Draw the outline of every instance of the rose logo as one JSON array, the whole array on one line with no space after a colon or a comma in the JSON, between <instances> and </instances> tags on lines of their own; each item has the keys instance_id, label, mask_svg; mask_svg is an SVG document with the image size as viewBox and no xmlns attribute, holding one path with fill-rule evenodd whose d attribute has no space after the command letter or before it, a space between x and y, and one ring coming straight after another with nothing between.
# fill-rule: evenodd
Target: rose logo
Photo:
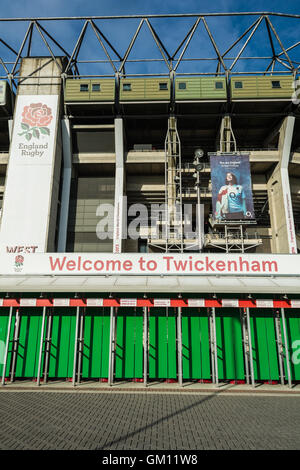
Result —
<instances>
[{"instance_id":1,"label":"rose logo","mask_svg":"<svg viewBox=\"0 0 300 470\"><path fill-rule=\"evenodd\" d=\"M21 127L24 132L17 134L21 136L25 135L26 140L30 141L32 137L39 139L41 134L49 136L50 134L50 129L47 127L51 122L53 118L51 108L44 104L40 103L33 103L29 106L25 106L23 110L22 117Z\"/></svg>"},{"instance_id":2,"label":"rose logo","mask_svg":"<svg viewBox=\"0 0 300 470\"><path fill-rule=\"evenodd\" d=\"M19 255L15 257L15 265L18 269L19 268L23 265L24 261L24 257L20 255Z\"/></svg>"}]
</instances>

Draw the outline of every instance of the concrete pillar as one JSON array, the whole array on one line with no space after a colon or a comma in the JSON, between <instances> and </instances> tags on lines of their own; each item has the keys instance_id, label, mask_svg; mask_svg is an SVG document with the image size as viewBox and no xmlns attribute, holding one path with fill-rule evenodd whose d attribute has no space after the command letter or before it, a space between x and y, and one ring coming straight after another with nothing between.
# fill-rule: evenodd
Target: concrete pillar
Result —
<instances>
[{"instance_id":1,"label":"concrete pillar","mask_svg":"<svg viewBox=\"0 0 300 470\"><path fill-rule=\"evenodd\" d=\"M11 140L9 161L7 170L0 237L0 250L6 252L23 253L55 251L55 242L58 198L60 178L61 159L60 107L61 89L61 71L54 59L42 57L21 59L20 76L25 77L18 86ZM57 62L61 63L63 59L58 58Z\"/></svg>"},{"instance_id":2,"label":"concrete pillar","mask_svg":"<svg viewBox=\"0 0 300 470\"><path fill-rule=\"evenodd\" d=\"M113 244L113 253L121 253L123 246L123 240L125 237L125 225L124 220L126 216L126 207L124 194L125 190L125 177L124 154L124 140L123 119L119 118L115 118L115 150L116 156L115 179L115 187L114 210L114 221Z\"/></svg>"},{"instance_id":3,"label":"concrete pillar","mask_svg":"<svg viewBox=\"0 0 300 470\"><path fill-rule=\"evenodd\" d=\"M234 136L231 125L231 117L226 115L222 117L221 125L219 135L220 140L219 141L219 146L220 152L228 152L235 151L236 149L236 144Z\"/></svg>"},{"instance_id":4,"label":"concrete pillar","mask_svg":"<svg viewBox=\"0 0 300 470\"><path fill-rule=\"evenodd\" d=\"M293 116L287 116L284 120L280 129L279 142L278 148L279 152L279 161L274 170L269 176L267 183L269 205L272 234L271 247L272 253L297 253L297 248L294 222L291 195L288 170L295 119Z\"/></svg>"},{"instance_id":5,"label":"concrete pillar","mask_svg":"<svg viewBox=\"0 0 300 470\"><path fill-rule=\"evenodd\" d=\"M62 182L61 205L59 225L58 240L57 252L65 252L66 250L67 235L68 219L69 208L70 194L71 180L72 170L72 158L71 135L70 124L69 119L63 119L61 122L62 136L63 158L63 175Z\"/></svg>"}]
</instances>

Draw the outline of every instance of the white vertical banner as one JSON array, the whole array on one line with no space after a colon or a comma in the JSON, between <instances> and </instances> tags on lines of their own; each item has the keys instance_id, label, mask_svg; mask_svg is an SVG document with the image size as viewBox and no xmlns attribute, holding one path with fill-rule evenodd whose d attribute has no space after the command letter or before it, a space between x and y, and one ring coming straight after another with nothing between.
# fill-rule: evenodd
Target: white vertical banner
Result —
<instances>
[{"instance_id":1,"label":"white vertical banner","mask_svg":"<svg viewBox=\"0 0 300 470\"><path fill-rule=\"evenodd\" d=\"M120 118L115 118L115 144L116 160L115 183L114 213L113 247L113 253L117 254L122 252L122 239L126 237L124 237L124 219L125 215L124 210L124 182L125 178L124 159L124 149L123 126L123 120Z\"/></svg>"},{"instance_id":2,"label":"white vertical banner","mask_svg":"<svg viewBox=\"0 0 300 470\"><path fill-rule=\"evenodd\" d=\"M29 252L45 252L47 248L47 241L53 177L53 173L55 161L57 118L58 112L58 95L19 95L17 99L8 168L7 172L2 216L0 232L0 252L31 253Z\"/></svg>"},{"instance_id":3,"label":"white vertical banner","mask_svg":"<svg viewBox=\"0 0 300 470\"><path fill-rule=\"evenodd\" d=\"M294 220L290 188L289 177L287 169L283 168L281 171L282 190L283 194L284 206L287 231L289 251L290 254L297 254L297 245Z\"/></svg>"}]
</instances>

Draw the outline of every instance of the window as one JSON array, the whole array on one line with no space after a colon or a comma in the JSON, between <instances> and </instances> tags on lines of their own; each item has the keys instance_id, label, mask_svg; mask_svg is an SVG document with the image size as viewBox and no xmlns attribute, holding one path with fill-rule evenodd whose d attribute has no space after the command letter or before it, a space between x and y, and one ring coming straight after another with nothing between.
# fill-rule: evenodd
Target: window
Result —
<instances>
[{"instance_id":1,"label":"window","mask_svg":"<svg viewBox=\"0 0 300 470\"><path fill-rule=\"evenodd\" d=\"M272 88L281 88L280 81L276 80L277 81L272 81Z\"/></svg>"},{"instance_id":2,"label":"window","mask_svg":"<svg viewBox=\"0 0 300 470\"><path fill-rule=\"evenodd\" d=\"M159 90L163 91L161 90L167 90L168 88L167 83L159 83Z\"/></svg>"},{"instance_id":3,"label":"window","mask_svg":"<svg viewBox=\"0 0 300 470\"><path fill-rule=\"evenodd\" d=\"M235 84L235 88L238 89L242 89L243 87L243 82L239 81L236 81Z\"/></svg>"},{"instance_id":4,"label":"window","mask_svg":"<svg viewBox=\"0 0 300 470\"><path fill-rule=\"evenodd\" d=\"M92 91L95 92L100 92L101 90L100 84L92 84Z\"/></svg>"},{"instance_id":5,"label":"window","mask_svg":"<svg viewBox=\"0 0 300 470\"><path fill-rule=\"evenodd\" d=\"M186 82L180 82L178 86L179 89L181 90L185 90L186 88Z\"/></svg>"},{"instance_id":6,"label":"window","mask_svg":"<svg viewBox=\"0 0 300 470\"><path fill-rule=\"evenodd\" d=\"M88 92L89 90L89 85L87 84L80 84L80 92Z\"/></svg>"},{"instance_id":7,"label":"window","mask_svg":"<svg viewBox=\"0 0 300 470\"><path fill-rule=\"evenodd\" d=\"M223 89L223 82L219 81L218 81L216 82L215 83L215 88L218 89Z\"/></svg>"},{"instance_id":8,"label":"window","mask_svg":"<svg viewBox=\"0 0 300 470\"><path fill-rule=\"evenodd\" d=\"M124 83L123 86L123 91L131 91L131 83Z\"/></svg>"}]
</instances>

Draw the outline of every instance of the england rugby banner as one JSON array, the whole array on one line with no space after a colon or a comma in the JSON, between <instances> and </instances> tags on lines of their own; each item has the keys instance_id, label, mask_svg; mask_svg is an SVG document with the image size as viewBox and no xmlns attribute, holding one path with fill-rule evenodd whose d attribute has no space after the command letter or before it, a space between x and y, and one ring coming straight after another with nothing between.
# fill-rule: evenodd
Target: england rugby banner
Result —
<instances>
[{"instance_id":1,"label":"england rugby banner","mask_svg":"<svg viewBox=\"0 0 300 470\"><path fill-rule=\"evenodd\" d=\"M248 155L214 155L210 157L212 189L212 198L213 214L215 222L245 221L255 219L253 204L251 182L251 175Z\"/></svg>"},{"instance_id":2,"label":"england rugby banner","mask_svg":"<svg viewBox=\"0 0 300 470\"><path fill-rule=\"evenodd\" d=\"M0 236L0 252L10 251L12 247L24 247L32 252L47 252L48 235L50 222L49 217L51 210L51 199L55 185L54 176L56 137L58 110L58 95L19 95L17 101L6 181L3 208Z\"/></svg>"},{"instance_id":3,"label":"england rugby banner","mask_svg":"<svg viewBox=\"0 0 300 470\"><path fill-rule=\"evenodd\" d=\"M199 275L199 283L201 283L201 276L227 276L300 276L300 255L250 254L221 254L217 253L207 254L203 253L185 254L160 254L124 253L120 254L102 253L38 253L32 254L18 253L0 254L0 275L18 275L22 276L31 275L49 275L56 276L65 275L69 276L84 275L115 276L138 275L146 276Z\"/></svg>"}]
</instances>

